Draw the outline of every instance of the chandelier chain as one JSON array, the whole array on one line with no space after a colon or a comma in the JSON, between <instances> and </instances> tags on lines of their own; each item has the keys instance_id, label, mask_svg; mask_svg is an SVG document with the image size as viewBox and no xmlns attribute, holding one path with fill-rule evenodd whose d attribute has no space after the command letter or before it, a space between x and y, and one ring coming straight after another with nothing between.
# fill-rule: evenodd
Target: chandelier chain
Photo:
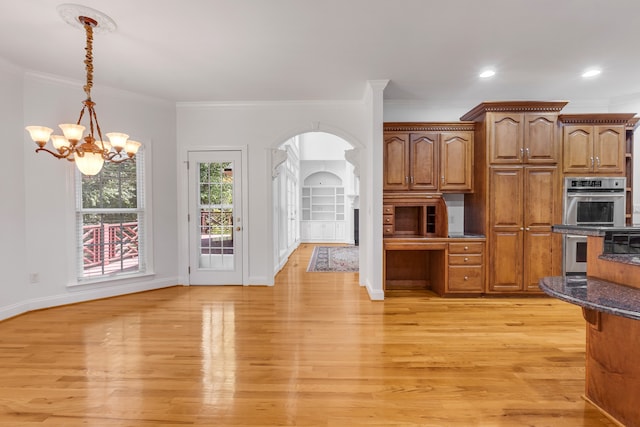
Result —
<instances>
[{"instance_id":1,"label":"chandelier chain","mask_svg":"<svg viewBox=\"0 0 640 427\"><path fill-rule=\"evenodd\" d=\"M85 21L84 26L86 33L86 45L85 49L86 51L85 62L84 60L86 71L86 83L84 87L84 90L87 95L87 99L91 101L91 89L93 85L93 25L89 22Z\"/></svg>"}]
</instances>

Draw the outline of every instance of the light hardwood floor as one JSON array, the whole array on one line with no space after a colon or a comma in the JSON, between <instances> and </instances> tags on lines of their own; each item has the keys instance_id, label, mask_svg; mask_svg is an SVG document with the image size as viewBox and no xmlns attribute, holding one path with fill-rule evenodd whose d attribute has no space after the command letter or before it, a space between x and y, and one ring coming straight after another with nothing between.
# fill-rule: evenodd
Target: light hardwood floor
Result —
<instances>
[{"instance_id":1,"label":"light hardwood floor","mask_svg":"<svg viewBox=\"0 0 640 427\"><path fill-rule=\"evenodd\" d=\"M176 287L28 313L0 323L0 426L273 426L607 426L614 425L583 400L585 327L579 308L550 298L510 299L443 299L425 292L397 292L382 302L370 301L364 288L357 286L357 273L305 273L313 245L301 245L278 277L274 287Z\"/></svg>"}]
</instances>

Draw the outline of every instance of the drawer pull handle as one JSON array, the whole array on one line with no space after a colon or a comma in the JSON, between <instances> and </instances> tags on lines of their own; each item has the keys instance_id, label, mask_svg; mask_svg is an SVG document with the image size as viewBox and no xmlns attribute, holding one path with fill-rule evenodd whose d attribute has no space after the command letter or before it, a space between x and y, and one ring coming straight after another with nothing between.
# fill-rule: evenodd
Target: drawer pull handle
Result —
<instances>
[{"instance_id":1,"label":"drawer pull handle","mask_svg":"<svg viewBox=\"0 0 640 427\"><path fill-rule=\"evenodd\" d=\"M468 246L465 246L464 249L465 251L468 250Z\"/></svg>"},{"instance_id":2,"label":"drawer pull handle","mask_svg":"<svg viewBox=\"0 0 640 427\"><path fill-rule=\"evenodd\" d=\"M466 256L464 259L465 263L466 262L469 260Z\"/></svg>"}]
</instances>

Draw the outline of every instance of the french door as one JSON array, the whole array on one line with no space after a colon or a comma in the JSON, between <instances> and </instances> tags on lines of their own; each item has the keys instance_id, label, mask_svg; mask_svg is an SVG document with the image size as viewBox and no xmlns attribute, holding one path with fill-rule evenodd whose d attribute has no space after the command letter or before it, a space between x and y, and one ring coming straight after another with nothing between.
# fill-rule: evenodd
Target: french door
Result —
<instances>
[{"instance_id":1,"label":"french door","mask_svg":"<svg viewBox=\"0 0 640 427\"><path fill-rule=\"evenodd\" d=\"M202 152L194 151L188 153L189 173L189 283L193 285L220 285L243 284L243 254L242 235L243 229L242 206L242 185L241 180L242 151L210 151Z\"/></svg>"}]
</instances>

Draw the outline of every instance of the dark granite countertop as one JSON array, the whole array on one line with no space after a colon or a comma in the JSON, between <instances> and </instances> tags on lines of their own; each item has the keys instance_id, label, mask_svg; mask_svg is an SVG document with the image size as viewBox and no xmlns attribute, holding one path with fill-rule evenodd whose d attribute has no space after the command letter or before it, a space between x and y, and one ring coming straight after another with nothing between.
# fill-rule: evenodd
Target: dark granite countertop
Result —
<instances>
[{"instance_id":1,"label":"dark granite countertop","mask_svg":"<svg viewBox=\"0 0 640 427\"><path fill-rule=\"evenodd\" d=\"M579 280L559 276L542 278L539 282L540 288L549 295L559 299L582 307L640 321L640 289L630 287L590 277L583 278Z\"/></svg>"},{"instance_id":2,"label":"dark granite countertop","mask_svg":"<svg viewBox=\"0 0 640 427\"><path fill-rule=\"evenodd\" d=\"M595 226L571 225L557 224L552 226L552 231L557 233L564 234L591 236L604 236L606 232L622 232L631 231L640 232L640 227L629 227Z\"/></svg>"},{"instance_id":3,"label":"dark granite countertop","mask_svg":"<svg viewBox=\"0 0 640 427\"><path fill-rule=\"evenodd\" d=\"M485 239L485 235L479 234L449 234L447 238L473 239Z\"/></svg>"}]
</instances>

